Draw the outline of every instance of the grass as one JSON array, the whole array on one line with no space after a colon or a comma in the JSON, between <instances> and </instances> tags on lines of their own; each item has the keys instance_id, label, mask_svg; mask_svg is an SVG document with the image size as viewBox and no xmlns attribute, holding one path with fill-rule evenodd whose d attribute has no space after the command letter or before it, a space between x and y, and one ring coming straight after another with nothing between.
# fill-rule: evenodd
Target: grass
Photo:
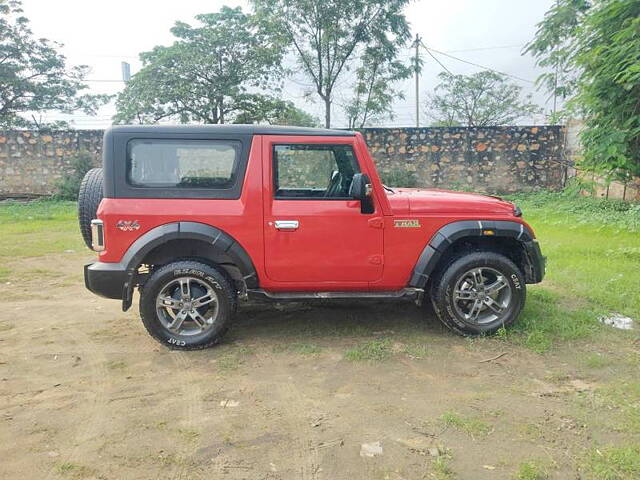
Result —
<instances>
[{"instance_id":1,"label":"grass","mask_svg":"<svg viewBox=\"0 0 640 480\"><path fill-rule=\"evenodd\" d=\"M509 332L511 338L537 352L545 352L564 342L587 338L604 329L597 321L598 316L618 312L640 321L640 249L640 204L635 204L572 196L567 194L543 192L510 197L523 209L525 218L535 231L547 260L547 275L543 284L529 287L527 303L516 327Z\"/></svg>"},{"instance_id":2,"label":"grass","mask_svg":"<svg viewBox=\"0 0 640 480\"><path fill-rule=\"evenodd\" d=\"M614 363L612 359L605 355L597 352L593 352L588 354L581 359L581 363L585 366L592 369L599 369L604 368L610 366Z\"/></svg>"},{"instance_id":3,"label":"grass","mask_svg":"<svg viewBox=\"0 0 640 480\"><path fill-rule=\"evenodd\" d=\"M591 395L581 397L578 402L582 406L586 408L593 416L594 411L606 419L606 423L612 428L618 431L625 432L640 432L640 381L635 379L626 381L622 378L618 378L616 382L608 384L599 388Z\"/></svg>"},{"instance_id":4,"label":"grass","mask_svg":"<svg viewBox=\"0 0 640 480\"><path fill-rule=\"evenodd\" d=\"M392 353L391 341L387 339L375 339L373 340L366 341L350 349L345 352L345 358L351 361L383 361L390 357Z\"/></svg>"},{"instance_id":5,"label":"grass","mask_svg":"<svg viewBox=\"0 0 640 480\"><path fill-rule=\"evenodd\" d=\"M449 459L444 456L438 456L432 464L434 472L433 472L435 480L452 480L456 477L449 465Z\"/></svg>"},{"instance_id":6,"label":"grass","mask_svg":"<svg viewBox=\"0 0 640 480\"><path fill-rule=\"evenodd\" d=\"M548 474L545 468L540 462L536 461L527 461L520 464L517 471L515 475L515 479L520 480L544 480L548 478Z\"/></svg>"},{"instance_id":7,"label":"grass","mask_svg":"<svg viewBox=\"0 0 640 480\"><path fill-rule=\"evenodd\" d=\"M253 348L243 345L233 344L221 352L221 355L217 358L216 363L217 369L222 372L226 372L233 371L237 369L246 362L247 358L248 358L255 353Z\"/></svg>"},{"instance_id":8,"label":"grass","mask_svg":"<svg viewBox=\"0 0 640 480\"><path fill-rule=\"evenodd\" d=\"M57 473L64 476L75 478L83 478L93 476L95 475L95 471L88 467L70 462L64 462L57 465L56 468Z\"/></svg>"},{"instance_id":9,"label":"grass","mask_svg":"<svg viewBox=\"0 0 640 480\"><path fill-rule=\"evenodd\" d=\"M42 256L53 253L61 253L67 250L80 251L85 248L79 230L77 218L77 207L75 202L44 200L30 202L0 202L0 262L13 258ZM10 273L6 266L1 266L0 277L8 277Z\"/></svg>"},{"instance_id":10,"label":"grass","mask_svg":"<svg viewBox=\"0 0 640 480\"><path fill-rule=\"evenodd\" d=\"M586 468L587 478L601 480L628 480L637 479L640 471L640 443L634 445L619 447L609 447L602 449L594 449L590 454L586 463Z\"/></svg>"},{"instance_id":11,"label":"grass","mask_svg":"<svg viewBox=\"0 0 640 480\"><path fill-rule=\"evenodd\" d=\"M491 432L492 428L488 423L476 417L465 416L453 411L447 411L441 415L440 420L447 426L463 432L467 434L473 438L487 435Z\"/></svg>"}]
</instances>

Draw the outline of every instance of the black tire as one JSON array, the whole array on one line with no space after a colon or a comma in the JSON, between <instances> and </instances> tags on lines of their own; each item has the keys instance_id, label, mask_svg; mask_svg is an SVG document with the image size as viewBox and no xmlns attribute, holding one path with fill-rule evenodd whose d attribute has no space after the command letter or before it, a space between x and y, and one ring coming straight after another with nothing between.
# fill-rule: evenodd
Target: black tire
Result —
<instances>
[{"instance_id":1,"label":"black tire","mask_svg":"<svg viewBox=\"0 0 640 480\"><path fill-rule=\"evenodd\" d=\"M85 175L81 183L78 196L78 216L80 229L85 243L89 249L92 247L91 242L91 221L96 218L97 209L103 197L103 172L102 168L95 168L88 171Z\"/></svg>"},{"instance_id":2,"label":"black tire","mask_svg":"<svg viewBox=\"0 0 640 480\"><path fill-rule=\"evenodd\" d=\"M173 349L186 350L204 349L219 343L228 329L237 307L237 294L227 276L215 268L199 262L186 260L172 263L164 266L154 272L146 282L140 292L140 314L144 325L150 335L161 343ZM158 296L166 293L173 283L182 281L180 279L192 279L195 284L192 288L209 286L217 298L212 304L217 304L215 319L203 329L198 333L198 327L193 319L188 316L184 323L193 322L196 333L184 333L172 331L165 325L170 307L157 307ZM194 308L197 312L203 309ZM172 310L175 315L177 308Z\"/></svg>"},{"instance_id":3,"label":"black tire","mask_svg":"<svg viewBox=\"0 0 640 480\"><path fill-rule=\"evenodd\" d=\"M444 325L456 333L467 336L495 333L499 329L513 324L523 308L526 297L526 288L524 276L517 266L505 256L497 253L486 251L470 253L456 259L434 277L431 292L432 303L437 316ZM495 294L496 298L487 299L490 293L485 293L484 279L489 283L488 287L500 288ZM476 283L481 287L475 288L474 273L480 272L480 281ZM482 321L481 315L486 316L486 321ZM487 287L486 292L494 292ZM472 320L475 312L476 320Z\"/></svg>"}]
</instances>

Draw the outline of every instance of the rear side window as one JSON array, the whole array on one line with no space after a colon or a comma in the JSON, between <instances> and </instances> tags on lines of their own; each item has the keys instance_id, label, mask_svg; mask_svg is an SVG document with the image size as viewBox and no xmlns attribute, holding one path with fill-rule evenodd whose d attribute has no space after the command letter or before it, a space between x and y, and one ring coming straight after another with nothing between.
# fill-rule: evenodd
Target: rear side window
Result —
<instances>
[{"instance_id":1,"label":"rear side window","mask_svg":"<svg viewBox=\"0 0 640 480\"><path fill-rule=\"evenodd\" d=\"M180 140L139 139L129 141L127 147L127 182L134 187L183 188L229 189L235 184L241 143L233 141L211 140Z\"/></svg>"}]
</instances>

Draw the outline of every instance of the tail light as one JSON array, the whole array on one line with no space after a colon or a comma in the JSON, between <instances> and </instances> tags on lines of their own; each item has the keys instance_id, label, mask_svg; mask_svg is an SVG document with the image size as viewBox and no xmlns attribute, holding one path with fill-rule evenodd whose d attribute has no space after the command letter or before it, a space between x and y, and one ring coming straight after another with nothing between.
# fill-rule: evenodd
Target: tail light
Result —
<instances>
[{"instance_id":1,"label":"tail light","mask_svg":"<svg viewBox=\"0 0 640 480\"><path fill-rule=\"evenodd\" d=\"M105 249L104 236L104 228L103 221L98 219L93 219L91 222L91 237L92 249L97 252L101 252Z\"/></svg>"}]
</instances>

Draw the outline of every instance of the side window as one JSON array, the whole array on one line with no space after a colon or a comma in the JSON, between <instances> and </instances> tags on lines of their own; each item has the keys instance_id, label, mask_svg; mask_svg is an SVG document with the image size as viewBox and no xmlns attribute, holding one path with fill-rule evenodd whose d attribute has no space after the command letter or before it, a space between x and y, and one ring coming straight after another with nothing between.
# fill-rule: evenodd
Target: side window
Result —
<instances>
[{"instance_id":1,"label":"side window","mask_svg":"<svg viewBox=\"0 0 640 480\"><path fill-rule=\"evenodd\" d=\"M296 144L274 145L273 156L274 191L276 199L317 199L321 198L332 199L349 199L349 191L354 174L361 172L351 145Z\"/></svg>"},{"instance_id":2,"label":"side window","mask_svg":"<svg viewBox=\"0 0 640 480\"><path fill-rule=\"evenodd\" d=\"M227 189L232 187L235 182L240 147L239 142L211 140L172 140L141 139L129 141L127 149L127 180L132 186L165 188L169 187L188 188Z\"/></svg>"}]
</instances>

